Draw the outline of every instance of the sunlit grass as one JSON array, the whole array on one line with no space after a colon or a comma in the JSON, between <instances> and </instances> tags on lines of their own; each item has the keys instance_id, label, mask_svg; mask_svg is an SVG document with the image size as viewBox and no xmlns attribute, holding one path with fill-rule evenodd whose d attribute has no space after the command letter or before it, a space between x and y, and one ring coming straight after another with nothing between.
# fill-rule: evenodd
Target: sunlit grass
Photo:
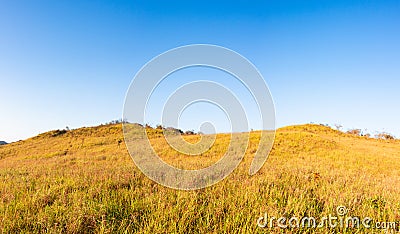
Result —
<instances>
[{"instance_id":1,"label":"sunlit grass","mask_svg":"<svg viewBox=\"0 0 400 234\"><path fill-rule=\"evenodd\" d=\"M277 131L274 147L264 167L254 176L248 176L248 170L258 145L260 132L252 132L244 160L234 173L217 185L197 191L180 191L166 188L151 181L137 169L126 150L120 125L108 125L94 128L85 128L64 132L49 132L27 140L0 147L0 230L5 233L32 232L63 232L74 233L91 232L110 233L114 232L179 233L192 233L283 232L280 228L264 229L257 227L257 219L266 212L271 216L301 217L307 215L319 217L335 214L337 205L345 205L352 216L368 217L382 221L400 221L400 141L385 141L352 136L322 126L310 125L287 127ZM166 146L165 140L154 132L150 140L156 151L168 163L187 169L194 169L212 164L221 157L230 140L230 135L218 135L214 147L198 156L186 156ZM356 230L292 229L292 233L315 232L325 233L331 231L352 233ZM188 142L197 143L200 136L183 136ZM364 232L381 232L378 230L360 230Z\"/></svg>"}]
</instances>

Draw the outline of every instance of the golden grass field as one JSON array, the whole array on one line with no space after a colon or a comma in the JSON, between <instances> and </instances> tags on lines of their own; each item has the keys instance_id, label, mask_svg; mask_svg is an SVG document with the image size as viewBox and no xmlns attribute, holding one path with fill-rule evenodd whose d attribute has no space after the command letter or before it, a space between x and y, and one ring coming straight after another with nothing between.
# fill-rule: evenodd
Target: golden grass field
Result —
<instances>
[{"instance_id":1,"label":"golden grass field","mask_svg":"<svg viewBox=\"0 0 400 234\"><path fill-rule=\"evenodd\" d=\"M347 207L351 216L369 217L377 221L400 221L400 140L390 140L386 141L350 135L320 125L305 125L285 127L277 131L273 149L263 168L254 176L248 176L248 170L257 146L260 132L252 132L247 152L240 166L227 178L214 186L194 191L182 191L166 188L150 180L138 170L129 155L124 143L121 125L106 125L90 128L83 128L65 132L55 131L44 133L32 138L0 147L0 232L5 233L205 233L332 233L383 233L379 229L303 228L284 229L277 227L257 227L257 219L265 213L274 217L312 216L317 218L336 213L336 207L342 205ZM159 130L152 130L151 143L164 160L171 164L185 168L195 168L209 165L217 160L230 140L229 135L218 135L215 148L200 156L185 156L167 148ZM200 136L184 136L189 142L196 142Z\"/></svg>"}]
</instances>

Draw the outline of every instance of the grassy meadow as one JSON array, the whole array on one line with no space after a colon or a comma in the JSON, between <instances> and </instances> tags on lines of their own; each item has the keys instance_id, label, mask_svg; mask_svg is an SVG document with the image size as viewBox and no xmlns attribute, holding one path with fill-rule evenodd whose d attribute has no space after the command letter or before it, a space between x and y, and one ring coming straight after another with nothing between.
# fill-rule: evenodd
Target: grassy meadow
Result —
<instances>
[{"instance_id":1,"label":"grassy meadow","mask_svg":"<svg viewBox=\"0 0 400 234\"><path fill-rule=\"evenodd\" d=\"M0 233L284 233L327 233L331 232L350 233L383 233L380 229L347 228L301 228L283 229L276 226L263 228L257 227L257 220L266 213L275 217L312 216L317 218L336 214L336 207L340 205L347 207L348 215L371 218L376 221L400 221L400 140L380 140L346 134L321 125L303 125L286 127L278 130L272 152L262 169L255 176L248 176L248 170L258 144L260 132L250 132L250 140L244 159L238 168L226 179L212 187L194 191L182 191L166 188L150 180L138 170L128 153L123 140L122 125L116 124L65 131L51 131L26 140L0 146ZM166 162L187 169L200 168L210 165L220 158L230 139L229 135L216 135L215 146L208 152L199 156L184 156L167 147L160 130L150 130L152 145ZM198 142L200 135L184 136L188 142Z\"/></svg>"}]
</instances>

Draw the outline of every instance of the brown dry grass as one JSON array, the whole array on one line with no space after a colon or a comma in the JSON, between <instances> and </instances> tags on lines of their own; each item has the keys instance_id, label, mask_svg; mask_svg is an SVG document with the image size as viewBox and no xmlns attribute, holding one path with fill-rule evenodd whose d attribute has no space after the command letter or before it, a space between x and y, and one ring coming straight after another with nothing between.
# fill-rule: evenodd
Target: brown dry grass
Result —
<instances>
[{"instance_id":1,"label":"brown dry grass","mask_svg":"<svg viewBox=\"0 0 400 234\"><path fill-rule=\"evenodd\" d=\"M319 217L336 214L336 206L343 205L347 207L350 215L363 217L368 216L379 221L400 221L400 141L385 141L352 136L319 125L306 125L286 127L277 131L274 147L264 167L254 176L249 176L247 172L259 138L259 132L252 132L249 146L243 162L228 178L214 186L196 191L177 191L160 186L147 178L136 168L123 143L118 144L123 138L121 125L108 125L91 128L83 128L66 132L52 131L27 140L0 147L0 230L5 233L28 232L40 233L47 232L88 233L92 232L107 233L116 232L173 233L234 233L291 232L295 233L314 232L381 232L375 229L297 229L257 228L257 219L266 212L271 216L300 217L308 215ZM217 137L216 146L202 156L185 156L165 147L165 143L155 132L152 143L165 161L182 167L193 162L195 166L209 165L219 158L229 140L227 136L221 135ZM187 136L187 141L196 142L199 136Z\"/></svg>"}]
</instances>

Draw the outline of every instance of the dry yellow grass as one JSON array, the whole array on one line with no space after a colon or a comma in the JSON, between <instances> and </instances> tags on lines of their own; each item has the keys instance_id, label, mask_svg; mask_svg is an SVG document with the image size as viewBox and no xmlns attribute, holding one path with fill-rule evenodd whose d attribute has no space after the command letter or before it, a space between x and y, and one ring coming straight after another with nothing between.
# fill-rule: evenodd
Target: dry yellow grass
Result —
<instances>
[{"instance_id":1,"label":"dry yellow grass","mask_svg":"<svg viewBox=\"0 0 400 234\"><path fill-rule=\"evenodd\" d=\"M121 232L162 233L216 233L311 232L331 232L352 233L356 231L369 233L382 231L375 229L312 229L298 228L287 230L277 228L257 228L257 219L266 212L271 216L299 217L308 216L321 217L336 213L336 206L345 205L352 216L369 217L377 221L400 221L400 141L384 141L349 135L319 125L306 125L286 127L277 131L274 147L264 167L254 177L247 174L261 132L252 132L248 149L243 162L228 178L214 186L196 191L181 191L165 188L151 181L136 168L123 143L122 129L120 125L107 125L93 128L84 128L66 132L52 131L27 140L0 147L0 230L5 233L28 232L40 233L47 232L87 233L94 232L104 233ZM161 133L154 130L151 141L157 151L167 163L186 168L195 168L209 165L219 159L229 140L229 136L219 135L216 141L216 147L201 156L185 156L165 147L165 141L157 135ZM185 136L192 143L198 141L198 136Z\"/></svg>"}]
</instances>

